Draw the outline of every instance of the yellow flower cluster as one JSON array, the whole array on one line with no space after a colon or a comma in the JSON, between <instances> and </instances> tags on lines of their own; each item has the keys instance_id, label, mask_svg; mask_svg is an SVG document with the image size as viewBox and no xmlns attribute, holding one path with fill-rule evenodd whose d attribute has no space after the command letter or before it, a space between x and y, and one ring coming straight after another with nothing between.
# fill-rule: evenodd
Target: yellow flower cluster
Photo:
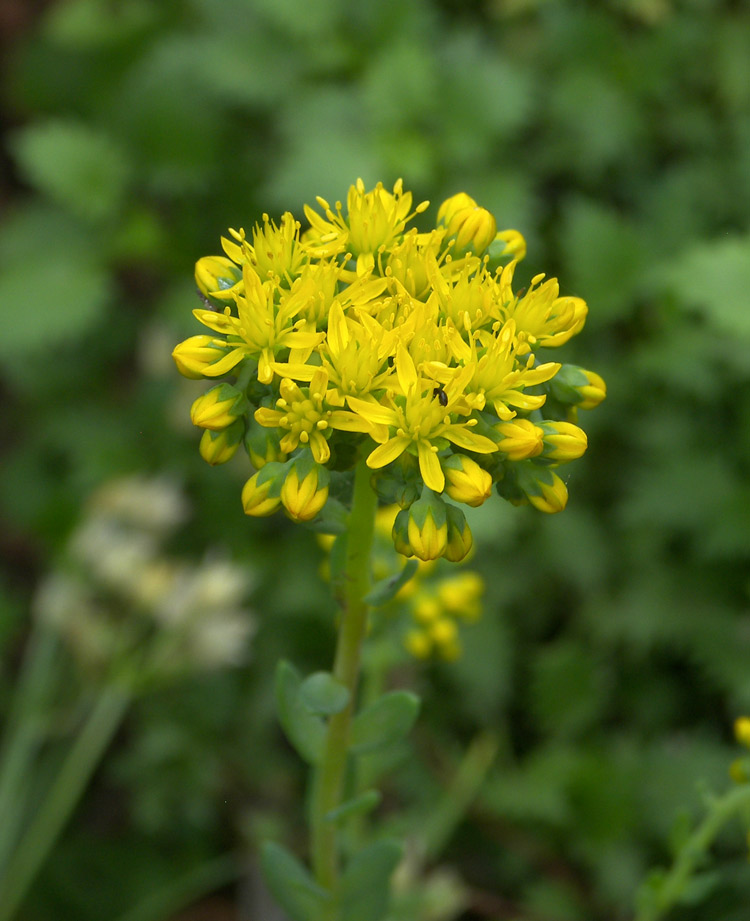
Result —
<instances>
[{"instance_id":1,"label":"yellow flower cluster","mask_svg":"<svg viewBox=\"0 0 750 921\"><path fill-rule=\"evenodd\" d=\"M247 515L269 515L282 506L293 519L305 521L325 513L332 477L343 478L364 455L383 503L396 502L404 509L394 525L394 544L407 557L461 559L471 547L471 534L459 504L479 505L491 494L493 483L504 498L552 513L565 507L568 491L554 468L583 454L587 438L576 422L577 408L594 408L605 396L604 381L593 372L542 358L542 350L560 347L583 327L588 307L580 298L560 295L557 281L537 274L524 292L513 292L513 275L527 247L517 230L498 231L494 216L462 192L441 205L436 226L425 233L407 225L429 205L414 205L399 180L390 192L380 184L368 192L360 179L349 191L346 207L317 198L320 211L306 206L307 231L287 212L276 225L266 214L248 237L242 229L221 240L225 255L199 259L195 276L206 306L193 313L212 333L194 336L174 348L178 371L190 378L224 379L196 400L190 417L203 431L200 453L211 465L225 462L243 442L257 471L247 482L241 495Z\"/></svg>"},{"instance_id":2,"label":"yellow flower cluster","mask_svg":"<svg viewBox=\"0 0 750 921\"><path fill-rule=\"evenodd\" d=\"M481 599L485 586L480 575L472 571L465 571L423 586L416 582L407 602L414 625L405 635L404 644L408 652L420 659L436 656L448 661L456 660L461 655L461 645L459 635L459 624L464 623L469 624L477 621L481 615Z\"/></svg>"}]
</instances>

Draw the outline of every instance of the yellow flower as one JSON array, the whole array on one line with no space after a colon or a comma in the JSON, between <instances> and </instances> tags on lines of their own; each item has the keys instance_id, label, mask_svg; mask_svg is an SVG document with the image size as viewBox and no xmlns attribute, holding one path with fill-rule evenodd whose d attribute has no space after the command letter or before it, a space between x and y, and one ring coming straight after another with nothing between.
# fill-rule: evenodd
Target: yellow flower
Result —
<instances>
[{"instance_id":1,"label":"yellow flower","mask_svg":"<svg viewBox=\"0 0 750 921\"><path fill-rule=\"evenodd\" d=\"M262 406L255 411L255 420L264 427L277 427L287 432L280 440L280 450L288 454L293 452L300 444L311 449L315 461L320 464L326 463L331 456L326 436L330 433L330 419L333 413L324 406L326 392L327 376L323 369L317 368L306 394L292 379L284 378L280 384L280 396L276 402L277 410Z\"/></svg>"},{"instance_id":2,"label":"yellow flower","mask_svg":"<svg viewBox=\"0 0 750 921\"><path fill-rule=\"evenodd\" d=\"M239 316L233 317L228 306L223 313L206 310L195 310L194 314L203 324L218 333L226 335L231 349L226 356L214 365L214 372L217 376L229 372L247 356L258 360L258 381L267 385L274 378L273 363L277 352L282 349L312 349L324 338L324 334L308 330L304 319L295 322L296 315L305 307L306 298L298 292L281 294L277 303L275 283L271 281L262 282L257 273L248 263L243 268L243 283L226 293L234 297Z\"/></svg>"},{"instance_id":3,"label":"yellow flower","mask_svg":"<svg viewBox=\"0 0 750 921\"><path fill-rule=\"evenodd\" d=\"M517 341L516 352L521 356L538 347L557 347L565 343L583 328L588 310L586 303L579 297L560 297L557 279L553 278L546 281L543 273L535 276L524 296L514 296L511 285L514 271L517 262L508 263L501 275L499 302L501 306L498 315L503 321L514 319Z\"/></svg>"},{"instance_id":4,"label":"yellow flower","mask_svg":"<svg viewBox=\"0 0 750 921\"><path fill-rule=\"evenodd\" d=\"M474 334L469 345L455 330L451 340L451 346L456 357L472 373L466 385L468 403L481 411L488 403L492 405L499 419L505 421L512 419L518 410L529 411L541 408L546 398L545 394L526 394L523 389L549 381L561 367L558 363L550 362L535 366L533 356L529 356L526 365L521 365L517 360L515 325L511 318L497 332L489 333L481 330Z\"/></svg>"},{"instance_id":5,"label":"yellow flower","mask_svg":"<svg viewBox=\"0 0 750 921\"><path fill-rule=\"evenodd\" d=\"M371 393L385 390L393 376L388 361L397 340L397 334L386 330L375 320L363 312L356 318L348 317L338 302L332 306L328 319L328 329L325 343L321 344L318 353L324 370L327 374L329 390L325 399L332 405L344 407L347 397L370 398ZM297 363L277 364L275 368L277 373L299 380L311 380L321 371L319 366ZM332 425L336 428L355 431L369 431L369 427L360 422L350 429L346 423L352 424L351 413L334 415Z\"/></svg>"},{"instance_id":6,"label":"yellow flower","mask_svg":"<svg viewBox=\"0 0 750 921\"><path fill-rule=\"evenodd\" d=\"M401 243L391 248L386 263L386 273L389 279L396 283L396 291L399 286L415 299L424 299L431 292L431 281L427 265L438 264L443 257L440 253L444 232L435 230L428 234L420 234L412 228L404 237Z\"/></svg>"},{"instance_id":7,"label":"yellow flower","mask_svg":"<svg viewBox=\"0 0 750 921\"><path fill-rule=\"evenodd\" d=\"M496 311L496 303L498 296L498 288L494 279L481 268L477 268L476 261L468 262L458 271L453 271L453 263L449 264L445 272L439 268L435 258L428 260L426 267L432 287L430 302L438 307L440 316L445 318L463 335L465 331L481 328L489 322Z\"/></svg>"},{"instance_id":8,"label":"yellow flower","mask_svg":"<svg viewBox=\"0 0 750 921\"><path fill-rule=\"evenodd\" d=\"M261 279L275 278L286 284L298 276L306 260L306 255L300 245L299 238L300 225L290 212L284 212L278 227L267 214L263 214L263 226L256 224L253 230L253 246L248 248L249 261Z\"/></svg>"},{"instance_id":9,"label":"yellow flower","mask_svg":"<svg viewBox=\"0 0 750 921\"><path fill-rule=\"evenodd\" d=\"M424 211L430 202L423 202L411 213L412 195L408 192L404 194L402 180L397 181L391 194L379 182L371 192L366 192L362 179L358 179L355 185L350 187L347 199L347 217L343 216L341 202L336 202L335 213L325 199L318 197L317 202L325 212L325 220L312 209L305 205L305 214L311 226L303 241L315 255L334 255L349 250L357 259L357 274L367 274L374 265L374 257L381 247L387 248L403 234L407 223L414 214Z\"/></svg>"},{"instance_id":10,"label":"yellow flower","mask_svg":"<svg viewBox=\"0 0 750 921\"><path fill-rule=\"evenodd\" d=\"M452 421L452 414L462 414L463 387L474 369L469 367L456 374L443 390L444 398L435 395L434 384L418 377L414 363L403 345L399 345L396 360L396 372L404 396L386 394L389 406L371 403L350 397L348 403L351 409L371 425L371 436L381 444L366 459L370 467L378 469L394 461L407 449L418 456L420 472L426 486L437 493L442 492L446 480L436 453L449 442L467 450L479 453L492 453L498 448L488 437L471 432L476 420ZM388 434L384 437L381 426L386 426Z\"/></svg>"}]
</instances>

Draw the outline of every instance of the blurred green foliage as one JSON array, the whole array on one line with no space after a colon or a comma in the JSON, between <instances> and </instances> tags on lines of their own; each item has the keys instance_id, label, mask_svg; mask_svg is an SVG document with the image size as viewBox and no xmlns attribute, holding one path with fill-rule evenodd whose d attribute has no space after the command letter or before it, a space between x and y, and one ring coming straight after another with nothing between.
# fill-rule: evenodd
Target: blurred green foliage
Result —
<instances>
[{"instance_id":1,"label":"blurred green foliage","mask_svg":"<svg viewBox=\"0 0 750 921\"><path fill-rule=\"evenodd\" d=\"M4 42L2 108L7 134L0 232L2 436L3 659L0 702L7 700L35 581L59 552L90 490L117 474L160 470L182 478L195 512L175 542L194 554L216 545L257 568L259 626L250 666L184 683L140 700L31 898L28 918L91 921L114 916L178 875L234 846L249 846L269 831L295 845L301 833L301 768L279 735L273 711L272 670L282 655L311 671L331 664L331 606L318 579L319 553L310 535L277 519L247 520L238 499L246 468L211 469L201 463L186 412L198 389L178 378L168 356L174 343L194 333L192 263L219 248L220 233L322 196L340 199L359 174L368 185L401 177L419 200L465 191L530 240L527 276L546 270L590 304L589 321L568 355L602 374L610 385L607 403L587 420L591 448L570 481L570 507L556 519L490 502L471 520L479 549L474 564L489 582L484 619L467 634L462 660L402 675L426 700L416 735L421 758L403 763L389 793L423 823L468 739L485 726L497 727L500 752L480 795L441 855L469 884L464 918L615 919L631 917L634 892L649 865L667 862L677 818L700 810L699 781L722 788L732 753L730 721L750 708L750 309L750 4L741 0L485 0L315 0L71 0L55 3ZM739 827L718 841L719 875L673 915L682 921L746 921L750 887Z\"/></svg>"}]
</instances>

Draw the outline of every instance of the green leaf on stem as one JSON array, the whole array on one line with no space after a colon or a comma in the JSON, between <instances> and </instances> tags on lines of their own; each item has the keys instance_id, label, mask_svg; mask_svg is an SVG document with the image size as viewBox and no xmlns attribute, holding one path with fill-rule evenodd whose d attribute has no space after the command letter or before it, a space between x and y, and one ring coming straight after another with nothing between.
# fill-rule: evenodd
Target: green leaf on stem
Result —
<instances>
[{"instance_id":1,"label":"green leaf on stem","mask_svg":"<svg viewBox=\"0 0 750 921\"><path fill-rule=\"evenodd\" d=\"M326 716L342 712L349 703L351 695L348 689L338 681L329 672L321 671L309 676L302 681L299 690L301 701L309 711L315 714Z\"/></svg>"},{"instance_id":2,"label":"green leaf on stem","mask_svg":"<svg viewBox=\"0 0 750 921\"><path fill-rule=\"evenodd\" d=\"M316 764L320 759L323 747L325 732L325 723L319 716L311 712L303 701L300 690L302 681L298 672L289 662L283 660L277 665L275 688L278 711L281 724L288 739L303 759L311 764Z\"/></svg>"},{"instance_id":3,"label":"green leaf on stem","mask_svg":"<svg viewBox=\"0 0 750 921\"><path fill-rule=\"evenodd\" d=\"M419 563L415 560L409 560L401 571L395 575L379 581L364 598L365 603L374 606L380 606L392 600L398 592L413 576L417 570Z\"/></svg>"},{"instance_id":4,"label":"green leaf on stem","mask_svg":"<svg viewBox=\"0 0 750 921\"><path fill-rule=\"evenodd\" d=\"M394 691L384 695L358 714L353 721L350 751L356 754L363 754L389 745L401 740L411 729L418 715L420 704L419 698L412 693L404 691Z\"/></svg>"},{"instance_id":5,"label":"green leaf on stem","mask_svg":"<svg viewBox=\"0 0 750 921\"><path fill-rule=\"evenodd\" d=\"M272 842L266 842L262 845L260 862L264 878L271 892L292 921L318 921L322 916L323 912L332 902L331 894L316 883L307 868L295 857L280 845Z\"/></svg>"},{"instance_id":6,"label":"green leaf on stem","mask_svg":"<svg viewBox=\"0 0 750 921\"><path fill-rule=\"evenodd\" d=\"M341 882L341 902L340 921L381 921L387 912L390 898L390 878L402 855L402 849L399 843L390 839L384 839L365 848L355 855L345 870Z\"/></svg>"},{"instance_id":7,"label":"green leaf on stem","mask_svg":"<svg viewBox=\"0 0 750 921\"><path fill-rule=\"evenodd\" d=\"M380 803L382 797L379 791L371 789L352 799L345 802L338 807L328 812L324 817L325 821L333 823L337 823L346 819L354 815L358 815L366 813L370 811Z\"/></svg>"}]
</instances>

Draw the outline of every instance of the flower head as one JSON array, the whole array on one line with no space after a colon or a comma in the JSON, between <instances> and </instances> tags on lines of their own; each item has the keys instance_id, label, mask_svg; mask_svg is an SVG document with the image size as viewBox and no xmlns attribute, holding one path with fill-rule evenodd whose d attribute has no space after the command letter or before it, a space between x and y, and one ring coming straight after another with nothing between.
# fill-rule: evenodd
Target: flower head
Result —
<instances>
[{"instance_id":1,"label":"flower head","mask_svg":"<svg viewBox=\"0 0 750 921\"><path fill-rule=\"evenodd\" d=\"M587 437L576 423L577 410L595 407L607 391L597 373L549 359L547 349L558 349L582 328L588 308L582 299L561 293L557 280L538 274L525 291L514 291L514 272L527 247L518 230L498 230L495 216L464 192L442 203L434 226L424 231L409 224L428 204L417 204L399 179L389 191L381 182L368 190L360 179L349 190L345 204L317 199L318 209L305 206L306 231L288 211L276 222L264 214L249 236L240 228L221 240L225 255L204 257L196 265L196 283L211 308L193 311L209 333L188 338L173 353L179 372L190 378L226 379L194 402L192 420L205 430L200 453L211 465L225 462L242 442L258 472L247 480L241 498L249 515L266 515L281 507L296 521L327 515L329 479L337 497L330 514L339 514L349 500L352 468L364 457L381 503L397 503L403 509L393 524L392 541L401 553L424 560L464 558L473 544L470 528L456 502L475 507L488 499L493 487L508 501L555 513L565 507L568 491L555 468L582 455Z\"/></svg>"}]
</instances>

